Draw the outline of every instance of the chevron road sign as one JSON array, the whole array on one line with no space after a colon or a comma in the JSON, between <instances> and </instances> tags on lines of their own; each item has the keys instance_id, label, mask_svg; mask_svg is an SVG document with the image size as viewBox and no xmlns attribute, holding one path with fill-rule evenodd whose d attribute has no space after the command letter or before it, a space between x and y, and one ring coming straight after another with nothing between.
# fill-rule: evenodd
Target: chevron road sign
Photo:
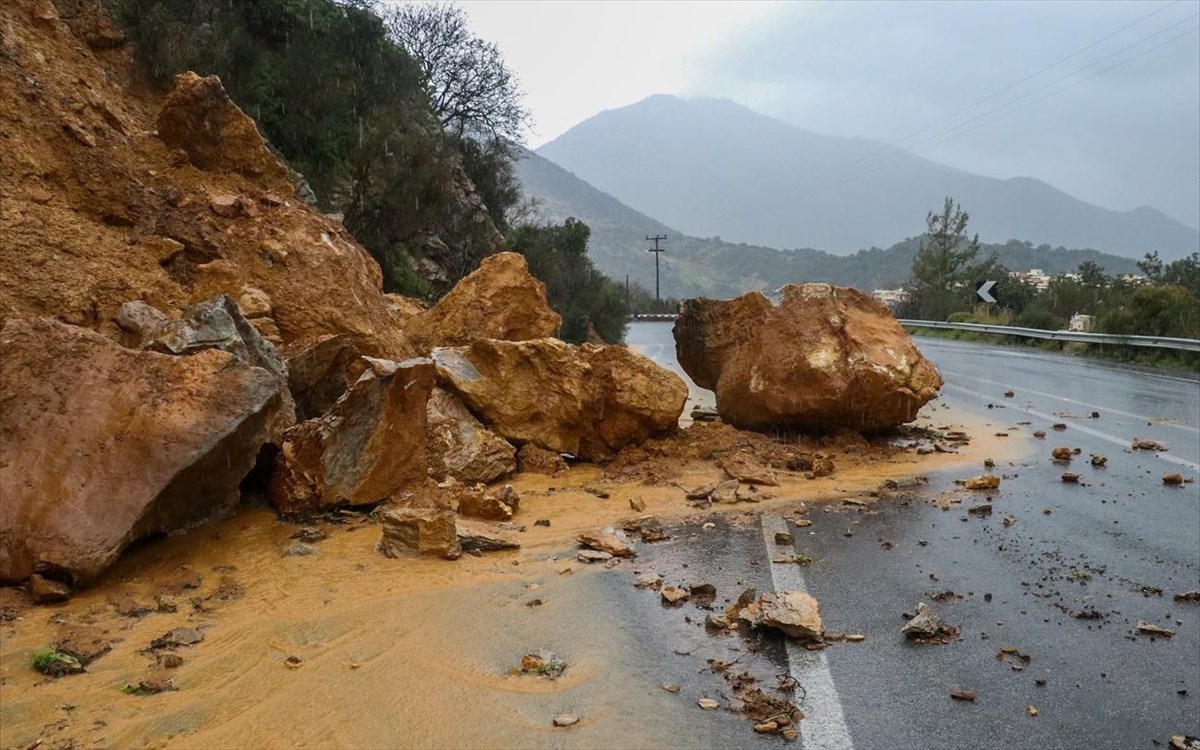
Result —
<instances>
[{"instance_id":1,"label":"chevron road sign","mask_svg":"<svg viewBox=\"0 0 1200 750\"><path fill-rule=\"evenodd\" d=\"M989 280L978 283L976 290L978 296L984 303L996 303L996 298L990 294L990 291L997 282Z\"/></svg>"}]
</instances>

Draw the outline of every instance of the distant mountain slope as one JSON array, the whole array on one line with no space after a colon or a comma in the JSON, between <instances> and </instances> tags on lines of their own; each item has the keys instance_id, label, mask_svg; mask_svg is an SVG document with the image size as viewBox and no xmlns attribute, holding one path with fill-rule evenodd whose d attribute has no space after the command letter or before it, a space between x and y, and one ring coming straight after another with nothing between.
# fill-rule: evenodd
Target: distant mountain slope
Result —
<instances>
[{"instance_id":1,"label":"distant mountain slope","mask_svg":"<svg viewBox=\"0 0 1200 750\"><path fill-rule=\"evenodd\" d=\"M585 221L593 230L588 252L599 269L619 282L627 278L649 290L654 287L654 262L644 237L649 234L668 235L662 260L662 288L664 296L683 297L698 296L731 297L752 289L768 290L793 282L827 282L867 289L898 287L908 276L918 240L909 239L885 249L873 248L842 257L811 249L787 250L689 237L631 208L534 152L528 152L518 163L518 174L526 194L538 200L537 216L545 221L559 222L571 216ZM1006 244L985 246L984 253L996 252L1001 262L1015 271L1038 267L1051 274L1074 270L1084 260L1096 261L1110 273L1137 272L1135 261L1089 250L1070 250L1013 241Z\"/></svg>"},{"instance_id":2,"label":"distant mountain slope","mask_svg":"<svg viewBox=\"0 0 1200 750\"><path fill-rule=\"evenodd\" d=\"M925 211L940 207L944 196L951 195L971 214L973 228L988 242L1016 237L1037 243L1094 248L1136 259L1153 250L1172 260L1200 249L1200 233L1149 207L1120 213L1077 200L1045 183L1030 178L996 179L956 170L873 141L815 134L757 113L726 100L658 95L626 107L599 113L538 149L538 153L621 201L693 236L716 236L774 247L815 247L841 254L923 232ZM892 160L889 166L856 179L849 177L884 158Z\"/></svg>"}]
</instances>

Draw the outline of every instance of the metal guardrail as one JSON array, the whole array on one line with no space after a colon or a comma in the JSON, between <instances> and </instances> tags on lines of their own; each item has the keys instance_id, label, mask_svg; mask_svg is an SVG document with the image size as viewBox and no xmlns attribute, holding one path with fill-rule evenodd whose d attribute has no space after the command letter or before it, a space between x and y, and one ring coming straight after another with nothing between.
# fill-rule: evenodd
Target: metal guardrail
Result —
<instances>
[{"instance_id":1,"label":"metal guardrail","mask_svg":"<svg viewBox=\"0 0 1200 750\"><path fill-rule=\"evenodd\" d=\"M1098 333L1089 333L1063 330L1055 331L1040 329L995 325L899 319L902 326L962 330L998 335L1007 335L1041 339L1085 343L1150 347L1200 352L1200 340L1194 339L1148 336L1132 336Z\"/></svg>"}]
</instances>

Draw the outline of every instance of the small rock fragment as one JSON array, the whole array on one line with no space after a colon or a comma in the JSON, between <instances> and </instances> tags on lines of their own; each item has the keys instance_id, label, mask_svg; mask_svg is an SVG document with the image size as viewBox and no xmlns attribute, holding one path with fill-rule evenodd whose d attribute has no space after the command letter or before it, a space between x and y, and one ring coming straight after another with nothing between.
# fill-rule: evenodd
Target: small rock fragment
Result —
<instances>
[{"instance_id":1,"label":"small rock fragment","mask_svg":"<svg viewBox=\"0 0 1200 750\"><path fill-rule=\"evenodd\" d=\"M774 539L776 545L790 545L794 544L794 538L792 534L788 532L776 532Z\"/></svg>"},{"instance_id":2,"label":"small rock fragment","mask_svg":"<svg viewBox=\"0 0 1200 750\"><path fill-rule=\"evenodd\" d=\"M1144 621L1137 622L1137 630L1148 635L1157 636L1168 638L1172 637L1175 633L1175 631Z\"/></svg>"},{"instance_id":3,"label":"small rock fragment","mask_svg":"<svg viewBox=\"0 0 1200 750\"><path fill-rule=\"evenodd\" d=\"M1200 590L1186 592L1173 595L1173 600L1177 602L1183 602L1200 603Z\"/></svg>"},{"instance_id":4,"label":"small rock fragment","mask_svg":"<svg viewBox=\"0 0 1200 750\"><path fill-rule=\"evenodd\" d=\"M160 637L153 640L150 645L150 649L170 648L191 645L201 642L204 638L203 632L197 628L180 627L169 631Z\"/></svg>"},{"instance_id":5,"label":"small rock fragment","mask_svg":"<svg viewBox=\"0 0 1200 750\"><path fill-rule=\"evenodd\" d=\"M295 542L281 552L281 556L285 557L298 556L309 556L318 554L317 548L309 544L301 542Z\"/></svg>"},{"instance_id":6,"label":"small rock fragment","mask_svg":"<svg viewBox=\"0 0 1200 750\"><path fill-rule=\"evenodd\" d=\"M974 691L964 690L957 690L959 691L954 691L950 694L953 699L961 701L973 702L976 698L976 694Z\"/></svg>"},{"instance_id":7,"label":"small rock fragment","mask_svg":"<svg viewBox=\"0 0 1200 750\"><path fill-rule=\"evenodd\" d=\"M629 504L631 509L636 512L643 512L646 508L645 502L640 498L629 498Z\"/></svg>"},{"instance_id":8,"label":"small rock fragment","mask_svg":"<svg viewBox=\"0 0 1200 750\"><path fill-rule=\"evenodd\" d=\"M1038 430L1033 433L1033 437L1040 439L1044 439L1046 434L1044 430Z\"/></svg>"},{"instance_id":9,"label":"small rock fragment","mask_svg":"<svg viewBox=\"0 0 1200 750\"><path fill-rule=\"evenodd\" d=\"M70 599L72 592L70 586L64 583L35 574L30 575L29 582L29 592L35 604L44 604L62 602Z\"/></svg>"},{"instance_id":10,"label":"small rock fragment","mask_svg":"<svg viewBox=\"0 0 1200 750\"><path fill-rule=\"evenodd\" d=\"M662 575L655 573L647 573L637 576L634 580L634 586L641 588L656 588L660 586L662 582Z\"/></svg>"},{"instance_id":11,"label":"small rock fragment","mask_svg":"<svg viewBox=\"0 0 1200 750\"><path fill-rule=\"evenodd\" d=\"M1168 474L1162 476L1162 484L1170 486L1178 486L1183 484L1184 482L1182 475L1178 473L1174 473Z\"/></svg>"},{"instance_id":12,"label":"small rock fragment","mask_svg":"<svg viewBox=\"0 0 1200 750\"><path fill-rule=\"evenodd\" d=\"M1062 482L1067 483L1079 483L1080 476L1078 474L1070 472L1064 472L1061 476Z\"/></svg>"},{"instance_id":13,"label":"small rock fragment","mask_svg":"<svg viewBox=\"0 0 1200 750\"><path fill-rule=\"evenodd\" d=\"M992 514L993 506L989 503L984 503L967 509L969 514L977 516L986 516Z\"/></svg>"},{"instance_id":14,"label":"small rock fragment","mask_svg":"<svg viewBox=\"0 0 1200 750\"><path fill-rule=\"evenodd\" d=\"M1052 460L1060 462L1070 462L1074 454L1071 448L1063 446L1053 448L1052 455Z\"/></svg>"},{"instance_id":15,"label":"small rock fragment","mask_svg":"<svg viewBox=\"0 0 1200 750\"><path fill-rule=\"evenodd\" d=\"M689 592L681 587L671 586L663 586L660 593L663 600L672 605L680 603L687 600L690 596Z\"/></svg>"},{"instance_id":16,"label":"small rock fragment","mask_svg":"<svg viewBox=\"0 0 1200 750\"><path fill-rule=\"evenodd\" d=\"M561 714L553 717L553 725L557 727L567 727L575 725L579 722L579 717L573 714Z\"/></svg>"},{"instance_id":17,"label":"small rock fragment","mask_svg":"<svg viewBox=\"0 0 1200 750\"><path fill-rule=\"evenodd\" d=\"M1103 454L1091 454L1090 459L1090 463L1092 466L1097 468L1105 466L1107 462L1107 456Z\"/></svg>"},{"instance_id":18,"label":"small rock fragment","mask_svg":"<svg viewBox=\"0 0 1200 750\"><path fill-rule=\"evenodd\" d=\"M666 683L661 686L663 690L669 693L675 694L680 692L681 686L675 683Z\"/></svg>"},{"instance_id":19,"label":"small rock fragment","mask_svg":"<svg viewBox=\"0 0 1200 750\"><path fill-rule=\"evenodd\" d=\"M697 701L697 705L702 709L707 710L713 710L719 708L719 702L710 698L702 698Z\"/></svg>"},{"instance_id":20,"label":"small rock fragment","mask_svg":"<svg viewBox=\"0 0 1200 750\"><path fill-rule=\"evenodd\" d=\"M637 553L631 546L613 533L605 531L594 531L581 534L577 537L577 541L585 547L607 553L615 557L635 557Z\"/></svg>"},{"instance_id":21,"label":"small rock fragment","mask_svg":"<svg viewBox=\"0 0 1200 750\"><path fill-rule=\"evenodd\" d=\"M596 550L586 549L578 552L577 558L580 562L589 563L594 563L605 562L613 559L613 555L607 552Z\"/></svg>"},{"instance_id":22,"label":"small rock fragment","mask_svg":"<svg viewBox=\"0 0 1200 750\"><path fill-rule=\"evenodd\" d=\"M1036 717L1039 715L1039 711L1035 706L1029 705L1026 710L1028 715L1031 717Z\"/></svg>"},{"instance_id":23,"label":"small rock fragment","mask_svg":"<svg viewBox=\"0 0 1200 750\"><path fill-rule=\"evenodd\" d=\"M1000 477L996 475L981 475L963 481L963 485L966 489L973 490L984 490L997 489L1000 485Z\"/></svg>"}]
</instances>

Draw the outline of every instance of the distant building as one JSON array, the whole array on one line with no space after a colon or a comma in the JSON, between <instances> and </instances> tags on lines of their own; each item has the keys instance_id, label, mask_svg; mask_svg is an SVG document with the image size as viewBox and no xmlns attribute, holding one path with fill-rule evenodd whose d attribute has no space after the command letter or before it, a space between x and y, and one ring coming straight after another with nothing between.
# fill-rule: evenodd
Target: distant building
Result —
<instances>
[{"instance_id":1,"label":"distant building","mask_svg":"<svg viewBox=\"0 0 1200 750\"><path fill-rule=\"evenodd\" d=\"M1024 283L1032 285L1039 291L1044 291L1048 286L1052 278L1041 269L1034 268L1027 271L1017 271L1009 273L1011 277Z\"/></svg>"},{"instance_id":2,"label":"distant building","mask_svg":"<svg viewBox=\"0 0 1200 750\"><path fill-rule=\"evenodd\" d=\"M899 288L897 289L876 289L871 293L874 298L887 306L895 313L900 305L910 300L909 292L905 289Z\"/></svg>"}]
</instances>

